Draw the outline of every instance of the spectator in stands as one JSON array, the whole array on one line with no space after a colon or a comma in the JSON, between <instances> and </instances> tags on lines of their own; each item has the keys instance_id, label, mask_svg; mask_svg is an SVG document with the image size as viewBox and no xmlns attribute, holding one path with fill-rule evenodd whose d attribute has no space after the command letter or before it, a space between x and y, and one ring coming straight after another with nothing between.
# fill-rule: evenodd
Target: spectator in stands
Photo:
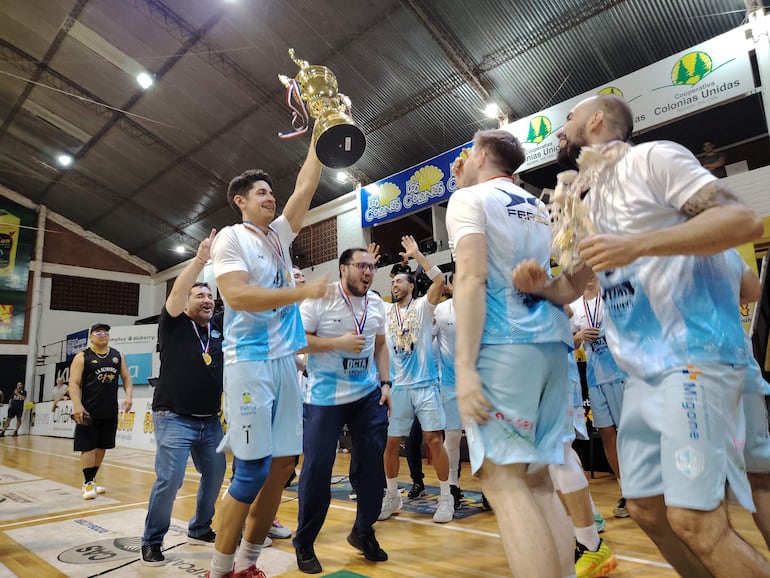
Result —
<instances>
[{"instance_id":1,"label":"spectator in stands","mask_svg":"<svg viewBox=\"0 0 770 578\"><path fill-rule=\"evenodd\" d=\"M725 167L726 163L726 156L721 152L716 152L714 142L710 140L708 140L703 143L703 148L704 154L702 154L700 160L703 167L709 170L715 176L719 178L723 178L727 176Z\"/></svg>"}]
</instances>

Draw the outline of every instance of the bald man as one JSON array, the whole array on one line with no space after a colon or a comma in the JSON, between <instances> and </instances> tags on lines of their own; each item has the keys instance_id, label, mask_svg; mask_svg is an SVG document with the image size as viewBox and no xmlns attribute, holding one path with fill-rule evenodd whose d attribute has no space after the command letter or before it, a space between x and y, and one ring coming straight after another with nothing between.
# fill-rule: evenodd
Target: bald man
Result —
<instances>
[{"instance_id":1,"label":"bald man","mask_svg":"<svg viewBox=\"0 0 770 578\"><path fill-rule=\"evenodd\" d=\"M560 163L574 165L580 152L591 146L593 175L583 198L597 231L579 244L579 256L597 273L605 305L607 342L618 365L629 374L617 439L623 490L632 517L653 540L669 562L683 576L770 576L770 563L736 534L728 522L725 500L726 480L744 506L753 509L739 442L743 434L738 431L739 403L749 357L726 275L726 249L762 236L762 221L700 163L688 150L672 142L658 141L632 146L627 142L633 130L633 113L623 99L607 94L582 101L570 112L560 133ZM513 272L518 289L554 300L575 289L566 278L547 279L537 265L529 262Z\"/></svg>"}]
</instances>

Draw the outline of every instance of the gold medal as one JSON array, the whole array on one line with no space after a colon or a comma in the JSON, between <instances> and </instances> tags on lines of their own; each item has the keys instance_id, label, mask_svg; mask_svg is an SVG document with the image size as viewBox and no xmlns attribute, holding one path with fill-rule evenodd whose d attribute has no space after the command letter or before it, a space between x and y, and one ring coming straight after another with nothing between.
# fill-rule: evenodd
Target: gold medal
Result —
<instances>
[{"instance_id":1,"label":"gold medal","mask_svg":"<svg viewBox=\"0 0 770 578\"><path fill-rule=\"evenodd\" d=\"M204 362L207 366L211 364L212 363L212 359L211 355L207 352L202 352L202 357Z\"/></svg>"}]
</instances>

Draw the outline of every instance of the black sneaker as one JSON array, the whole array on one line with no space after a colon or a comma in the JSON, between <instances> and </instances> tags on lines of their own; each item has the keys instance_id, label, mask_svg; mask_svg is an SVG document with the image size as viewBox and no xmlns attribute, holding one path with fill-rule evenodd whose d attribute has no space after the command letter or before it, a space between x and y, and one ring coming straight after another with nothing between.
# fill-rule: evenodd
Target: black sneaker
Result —
<instances>
[{"instance_id":1,"label":"black sneaker","mask_svg":"<svg viewBox=\"0 0 770 578\"><path fill-rule=\"evenodd\" d=\"M373 529L371 533L365 536L360 535L353 531L347 536L347 540L350 545L362 552L367 560L377 562L388 561L388 555L380 546L374 535Z\"/></svg>"},{"instance_id":2,"label":"black sneaker","mask_svg":"<svg viewBox=\"0 0 770 578\"><path fill-rule=\"evenodd\" d=\"M458 486L454 485L450 485L450 492L453 497L454 501L454 510L459 510L462 506L462 500L465 496Z\"/></svg>"},{"instance_id":3,"label":"black sneaker","mask_svg":"<svg viewBox=\"0 0 770 578\"><path fill-rule=\"evenodd\" d=\"M408 493L407 497L411 500L417 499L426 495L424 483L420 480L418 481L414 481L412 487Z\"/></svg>"},{"instance_id":4,"label":"black sneaker","mask_svg":"<svg viewBox=\"0 0 770 578\"><path fill-rule=\"evenodd\" d=\"M192 544L196 544L205 545L214 544L216 539L216 534L213 530L209 529L207 533L200 536L192 536L188 533L188 542Z\"/></svg>"},{"instance_id":5,"label":"black sneaker","mask_svg":"<svg viewBox=\"0 0 770 578\"><path fill-rule=\"evenodd\" d=\"M313 574L317 574L322 572L322 567L316 555L312 546L306 547L299 547L295 549L298 568L304 573Z\"/></svg>"},{"instance_id":6,"label":"black sneaker","mask_svg":"<svg viewBox=\"0 0 770 578\"><path fill-rule=\"evenodd\" d=\"M630 515L627 509L626 504L626 499L623 497L621 497L618 502L617 506L613 510L613 514L615 518L628 518Z\"/></svg>"},{"instance_id":7,"label":"black sneaker","mask_svg":"<svg viewBox=\"0 0 770 578\"><path fill-rule=\"evenodd\" d=\"M149 544L141 546L141 560L144 565L151 566L160 566L165 564L165 559L161 549L161 544Z\"/></svg>"}]
</instances>

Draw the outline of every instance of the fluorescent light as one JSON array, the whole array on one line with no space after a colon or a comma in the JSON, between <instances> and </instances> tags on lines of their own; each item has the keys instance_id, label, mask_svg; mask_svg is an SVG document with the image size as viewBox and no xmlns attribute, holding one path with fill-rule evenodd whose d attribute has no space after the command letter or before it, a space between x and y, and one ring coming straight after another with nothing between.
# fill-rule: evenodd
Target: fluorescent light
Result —
<instances>
[{"instance_id":1,"label":"fluorescent light","mask_svg":"<svg viewBox=\"0 0 770 578\"><path fill-rule=\"evenodd\" d=\"M497 118L500 113L500 107L495 103L490 103L484 108L484 113L490 118Z\"/></svg>"},{"instance_id":2,"label":"fluorescent light","mask_svg":"<svg viewBox=\"0 0 770 578\"><path fill-rule=\"evenodd\" d=\"M145 72L141 72L136 76L136 80L143 89L147 89L153 85L154 81L151 75Z\"/></svg>"},{"instance_id":3,"label":"fluorescent light","mask_svg":"<svg viewBox=\"0 0 770 578\"><path fill-rule=\"evenodd\" d=\"M175 250L176 252L180 254L184 254L186 252L186 248L184 246L180 245L178 245Z\"/></svg>"},{"instance_id":4,"label":"fluorescent light","mask_svg":"<svg viewBox=\"0 0 770 578\"><path fill-rule=\"evenodd\" d=\"M66 167L70 166L73 161L73 159L70 155L66 154L62 154L57 157L57 161L61 166Z\"/></svg>"},{"instance_id":5,"label":"fluorescent light","mask_svg":"<svg viewBox=\"0 0 770 578\"><path fill-rule=\"evenodd\" d=\"M349 177L347 173L343 171L339 171L336 176L336 180L340 181L338 182L343 182L347 181Z\"/></svg>"}]
</instances>

